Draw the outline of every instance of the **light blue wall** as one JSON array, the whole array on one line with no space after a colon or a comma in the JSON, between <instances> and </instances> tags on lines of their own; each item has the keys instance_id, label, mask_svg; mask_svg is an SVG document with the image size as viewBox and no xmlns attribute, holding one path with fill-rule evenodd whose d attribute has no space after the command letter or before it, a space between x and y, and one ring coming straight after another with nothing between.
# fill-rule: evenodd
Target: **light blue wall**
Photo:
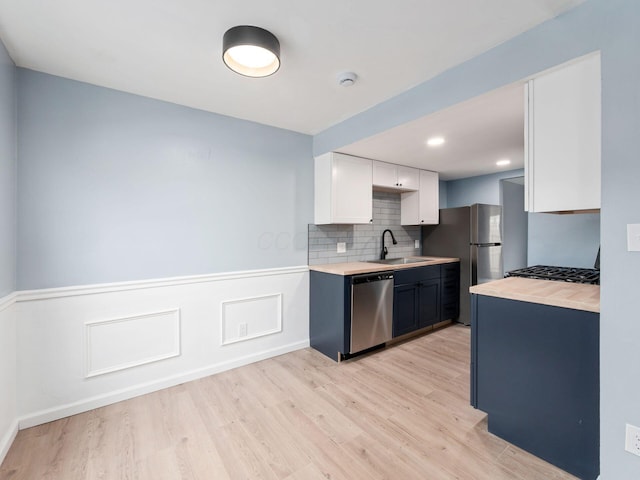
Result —
<instances>
[{"instance_id":1,"label":"light blue wall","mask_svg":"<svg viewBox=\"0 0 640 480\"><path fill-rule=\"evenodd\" d=\"M299 265L307 264L306 234L313 212L313 162L310 136L209 113L18 68L18 289L31 289Z\"/></svg>"},{"instance_id":2,"label":"light blue wall","mask_svg":"<svg viewBox=\"0 0 640 480\"><path fill-rule=\"evenodd\" d=\"M529 265L527 257L528 247L528 238L529 218L527 212L524 211L524 185L507 180L500 181L502 191L501 198L501 204L503 208L503 267L505 272L524 267Z\"/></svg>"},{"instance_id":3,"label":"light blue wall","mask_svg":"<svg viewBox=\"0 0 640 480\"><path fill-rule=\"evenodd\" d=\"M16 270L16 252L15 248L16 236L16 103L16 69L4 46L0 40L0 298L15 290Z\"/></svg>"},{"instance_id":4,"label":"light blue wall","mask_svg":"<svg viewBox=\"0 0 640 480\"><path fill-rule=\"evenodd\" d=\"M539 213L529 213L528 260L528 265L548 265L593 268L600 243L600 214L585 214L563 215Z\"/></svg>"},{"instance_id":5,"label":"light blue wall","mask_svg":"<svg viewBox=\"0 0 640 480\"><path fill-rule=\"evenodd\" d=\"M602 265L600 348L601 359L601 480L623 480L640 478L640 458L624 451L625 422L640 426L640 364L637 353L640 346L640 297L638 293L640 265L640 252L626 252L626 223L640 223L640 210L637 197L640 175L640 162L638 158L638 133L640 129L640 56L637 49L640 44L640 2L633 0L587 0L584 4L448 71L443 74L329 129L314 137L314 154L333 150L491 90L522 79L569 60L597 50L601 50L602 72L602 197L601 221Z\"/></svg>"},{"instance_id":6,"label":"light blue wall","mask_svg":"<svg viewBox=\"0 0 640 480\"><path fill-rule=\"evenodd\" d=\"M500 191L500 180L504 178L510 178L519 177L524 175L524 169L518 169L492 174L473 177L458 180L454 180L447 182L447 207L451 208L470 205L476 203L481 203L499 205L501 204Z\"/></svg>"},{"instance_id":7,"label":"light blue wall","mask_svg":"<svg viewBox=\"0 0 640 480\"><path fill-rule=\"evenodd\" d=\"M443 181L439 181L439 208L447 208L448 206L448 200L447 183L449 182Z\"/></svg>"},{"instance_id":8,"label":"light blue wall","mask_svg":"<svg viewBox=\"0 0 640 480\"><path fill-rule=\"evenodd\" d=\"M611 33L603 47L602 62L602 87L603 91L602 118L602 208L601 213L602 271L601 358L601 438L602 480L640 478L640 458L624 451L625 421L640 427L640 363L637 358L640 347L640 280L640 252L628 252L626 248L626 224L640 223L640 206L638 200L640 181L640 162L638 158L638 133L640 129L640 56L638 50L640 43L640 1L615 1L597 1L597 12L603 19L597 24ZM615 15L608 13L608 8L619 8Z\"/></svg>"}]
</instances>

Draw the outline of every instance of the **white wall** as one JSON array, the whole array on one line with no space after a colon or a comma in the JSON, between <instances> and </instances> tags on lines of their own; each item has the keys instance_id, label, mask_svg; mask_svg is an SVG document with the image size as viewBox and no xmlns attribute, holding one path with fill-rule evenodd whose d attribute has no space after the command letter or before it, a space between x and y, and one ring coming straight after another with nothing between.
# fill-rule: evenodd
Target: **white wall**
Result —
<instances>
[{"instance_id":1,"label":"white wall","mask_svg":"<svg viewBox=\"0 0 640 480\"><path fill-rule=\"evenodd\" d=\"M18 411L21 429L266 358L308 346L308 268L296 267L152 281L19 292L16 303L18 347L17 353ZM247 337L238 337L239 323L247 323ZM9 367L0 366L6 374L11 375Z\"/></svg>"}]
</instances>

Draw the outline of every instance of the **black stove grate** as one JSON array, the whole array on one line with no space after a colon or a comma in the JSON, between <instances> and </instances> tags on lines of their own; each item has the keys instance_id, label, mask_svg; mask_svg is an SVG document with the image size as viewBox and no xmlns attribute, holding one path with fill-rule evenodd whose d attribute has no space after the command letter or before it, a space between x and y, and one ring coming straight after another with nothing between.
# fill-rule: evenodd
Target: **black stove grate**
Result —
<instances>
[{"instance_id":1,"label":"black stove grate","mask_svg":"<svg viewBox=\"0 0 640 480\"><path fill-rule=\"evenodd\" d=\"M593 284L599 285L600 275L599 269L577 268L537 265L514 270L506 273L505 277L519 277L570 282L576 283Z\"/></svg>"}]
</instances>

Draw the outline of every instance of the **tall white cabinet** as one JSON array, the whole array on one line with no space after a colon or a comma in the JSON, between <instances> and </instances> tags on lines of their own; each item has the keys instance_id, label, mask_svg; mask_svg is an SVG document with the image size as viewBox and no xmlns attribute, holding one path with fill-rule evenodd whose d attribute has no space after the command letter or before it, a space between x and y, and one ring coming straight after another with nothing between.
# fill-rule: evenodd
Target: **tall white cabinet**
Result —
<instances>
[{"instance_id":1,"label":"tall white cabinet","mask_svg":"<svg viewBox=\"0 0 640 480\"><path fill-rule=\"evenodd\" d=\"M594 210L600 209L601 157L601 81L599 53L595 53L538 76L528 82L525 91L525 210L532 212L552 212Z\"/></svg>"},{"instance_id":2,"label":"tall white cabinet","mask_svg":"<svg viewBox=\"0 0 640 480\"><path fill-rule=\"evenodd\" d=\"M333 152L330 152L315 158L315 189L314 193L315 217L315 224L364 224L371 223L373 218L372 193L372 160Z\"/></svg>"}]
</instances>

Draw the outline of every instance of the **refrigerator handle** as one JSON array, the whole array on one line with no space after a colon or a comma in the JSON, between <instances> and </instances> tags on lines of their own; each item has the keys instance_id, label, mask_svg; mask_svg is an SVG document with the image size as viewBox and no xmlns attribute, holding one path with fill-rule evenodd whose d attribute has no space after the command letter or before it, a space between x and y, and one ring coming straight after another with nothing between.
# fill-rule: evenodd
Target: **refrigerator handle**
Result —
<instances>
[{"instance_id":1,"label":"refrigerator handle","mask_svg":"<svg viewBox=\"0 0 640 480\"><path fill-rule=\"evenodd\" d=\"M473 286L478 284L478 245L472 245L470 250L471 250L470 254L471 266L471 281L470 285Z\"/></svg>"}]
</instances>

